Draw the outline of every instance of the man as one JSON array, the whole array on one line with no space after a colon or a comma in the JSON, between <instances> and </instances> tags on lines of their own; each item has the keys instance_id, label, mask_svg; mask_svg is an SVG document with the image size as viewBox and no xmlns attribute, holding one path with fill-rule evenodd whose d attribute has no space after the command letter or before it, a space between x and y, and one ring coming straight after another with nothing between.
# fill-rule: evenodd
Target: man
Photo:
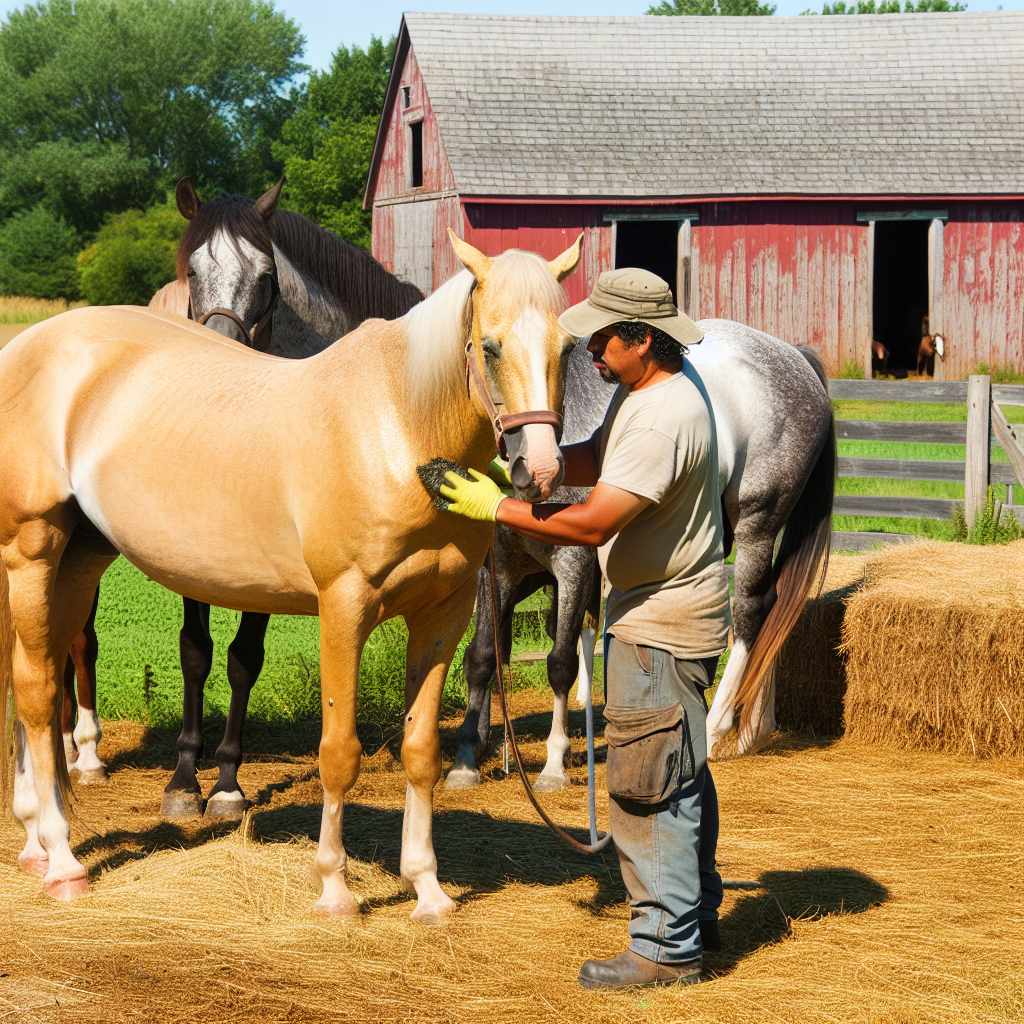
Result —
<instances>
[{"instance_id":1,"label":"man","mask_svg":"<svg viewBox=\"0 0 1024 1024\"><path fill-rule=\"evenodd\" d=\"M472 482L450 473L442 490L456 513L495 521L550 543L597 545L602 569L611 587L606 606L606 708L611 829L631 907L629 948L609 960L587 960L579 976L584 987L609 989L699 981L704 947L718 947L717 913L723 890L714 862L718 828L717 799L706 756L704 691L712 684L730 621L728 592L723 563L723 537L714 423L702 390L684 371L685 346L702 341L700 328L676 309L667 283L645 270L619 269L602 274L589 298L563 313L559 325L571 335L590 338L588 348L603 379L619 383L602 427L588 442L564 447L565 484L594 487L585 504L533 505L506 497L492 480L477 474Z\"/></svg>"}]
</instances>

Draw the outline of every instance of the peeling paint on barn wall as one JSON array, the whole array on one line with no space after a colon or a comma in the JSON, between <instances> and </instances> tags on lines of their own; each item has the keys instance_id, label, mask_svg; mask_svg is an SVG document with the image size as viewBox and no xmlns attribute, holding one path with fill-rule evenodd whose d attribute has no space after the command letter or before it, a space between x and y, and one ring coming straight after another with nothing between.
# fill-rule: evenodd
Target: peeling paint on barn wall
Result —
<instances>
[{"instance_id":1,"label":"peeling paint on barn wall","mask_svg":"<svg viewBox=\"0 0 1024 1024\"><path fill-rule=\"evenodd\" d=\"M943 277L940 309L933 316L932 330L943 334L945 345L944 373L947 378L963 377L975 371L981 362L992 368L1007 368L1024 373L1024 210L1019 205L965 204L949 205L949 216L943 230Z\"/></svg>"}]
</instances>

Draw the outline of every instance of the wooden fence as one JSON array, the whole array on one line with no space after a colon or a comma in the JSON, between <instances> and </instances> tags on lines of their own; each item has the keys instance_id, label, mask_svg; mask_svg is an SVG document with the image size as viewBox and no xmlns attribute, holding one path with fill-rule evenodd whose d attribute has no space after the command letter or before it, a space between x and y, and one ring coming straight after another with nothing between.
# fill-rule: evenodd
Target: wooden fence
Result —
<instances>
[{"instance_id":1,"label":"wooden fence","mask_svg":"<svg viewBox=\"0 0 1024 1024\"><path fill-rule=\"evenodd\" d=\"M1024 385L993 385L989 376L975 375L966 382L926 383L832 379L829 389L832 399L929 403L967 403L967 422L910 422L838 420L836 424L838 440L966 444L965 458L961 461L938 461L839 457L839 477L888 478L934 481L965 481L965 500L857 495L837 495L834 508L835 515L948 519L961 504L970 526L984 505L989 484L1007 483L1009 500L1004 508L1024 520L1024 504L1014 504L1014 487L1019 498L1024 499L1024 446L1020 434L1024 432L1008 423L1000 405L1024 405ZM836 531L833 536L834 547L841 550L860 550L882 543L892 543L912 538L905 534ZM1002 446L1010 462L992 462L993 445Z\"/></svg>"}]
</instances>

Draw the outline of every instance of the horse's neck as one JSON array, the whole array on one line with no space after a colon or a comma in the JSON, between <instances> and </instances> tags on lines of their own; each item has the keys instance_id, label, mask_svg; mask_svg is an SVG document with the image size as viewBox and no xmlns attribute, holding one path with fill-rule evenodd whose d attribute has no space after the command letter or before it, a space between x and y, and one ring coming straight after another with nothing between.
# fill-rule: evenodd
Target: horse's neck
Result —
<instances>
[{"instance_id":1,"label":"horse's neck","mask_svg":"<svg viewBox=\"0 0 1024 1024\"><path fill-rule=\"evenodd\" d=\"M290 261L276 245L274 254L280 292L274 314L270 351L274 354L294 358L301 358L320 352L358 325L334 295Z\"/></svg>"}]
</instances>

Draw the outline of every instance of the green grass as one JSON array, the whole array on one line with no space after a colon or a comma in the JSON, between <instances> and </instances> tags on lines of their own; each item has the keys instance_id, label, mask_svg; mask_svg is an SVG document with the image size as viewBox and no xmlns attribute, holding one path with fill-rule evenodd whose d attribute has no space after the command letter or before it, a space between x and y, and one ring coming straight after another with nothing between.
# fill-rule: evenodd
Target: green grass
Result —
<instances>
[{"instance_id":1,"label":"green grass","mask_svg":"<svg viewBox=\"0 0 1024 1024\"><path fill-rule=\"evenodd\" d=\"M843 400L833 402L837 419L917 422L962 422L966 420L966 405L944 403L879 402ZM963 500L963 483L958 481L924 481L882 478L839 478L836 494L936 498ZM965 446L961 444L940 444L873 441L839 441L839 456L880 459L885 458L927 461L962 461L965 457ZM919 518L835 516L833 529L840 531L888 532L909 534L931 539L950 540L954 538L953 522ZM1011 422L1024 423L1024 407L1004 406L1004 411ZM994 497L1005 502L1007 487L1001 484L994 486ZM1005 463L1008 459L1000 447L993 450L993 461ZM1021 497L1018 491L1014 501L1020 503Z\"/></svg>"}]
</instances>

